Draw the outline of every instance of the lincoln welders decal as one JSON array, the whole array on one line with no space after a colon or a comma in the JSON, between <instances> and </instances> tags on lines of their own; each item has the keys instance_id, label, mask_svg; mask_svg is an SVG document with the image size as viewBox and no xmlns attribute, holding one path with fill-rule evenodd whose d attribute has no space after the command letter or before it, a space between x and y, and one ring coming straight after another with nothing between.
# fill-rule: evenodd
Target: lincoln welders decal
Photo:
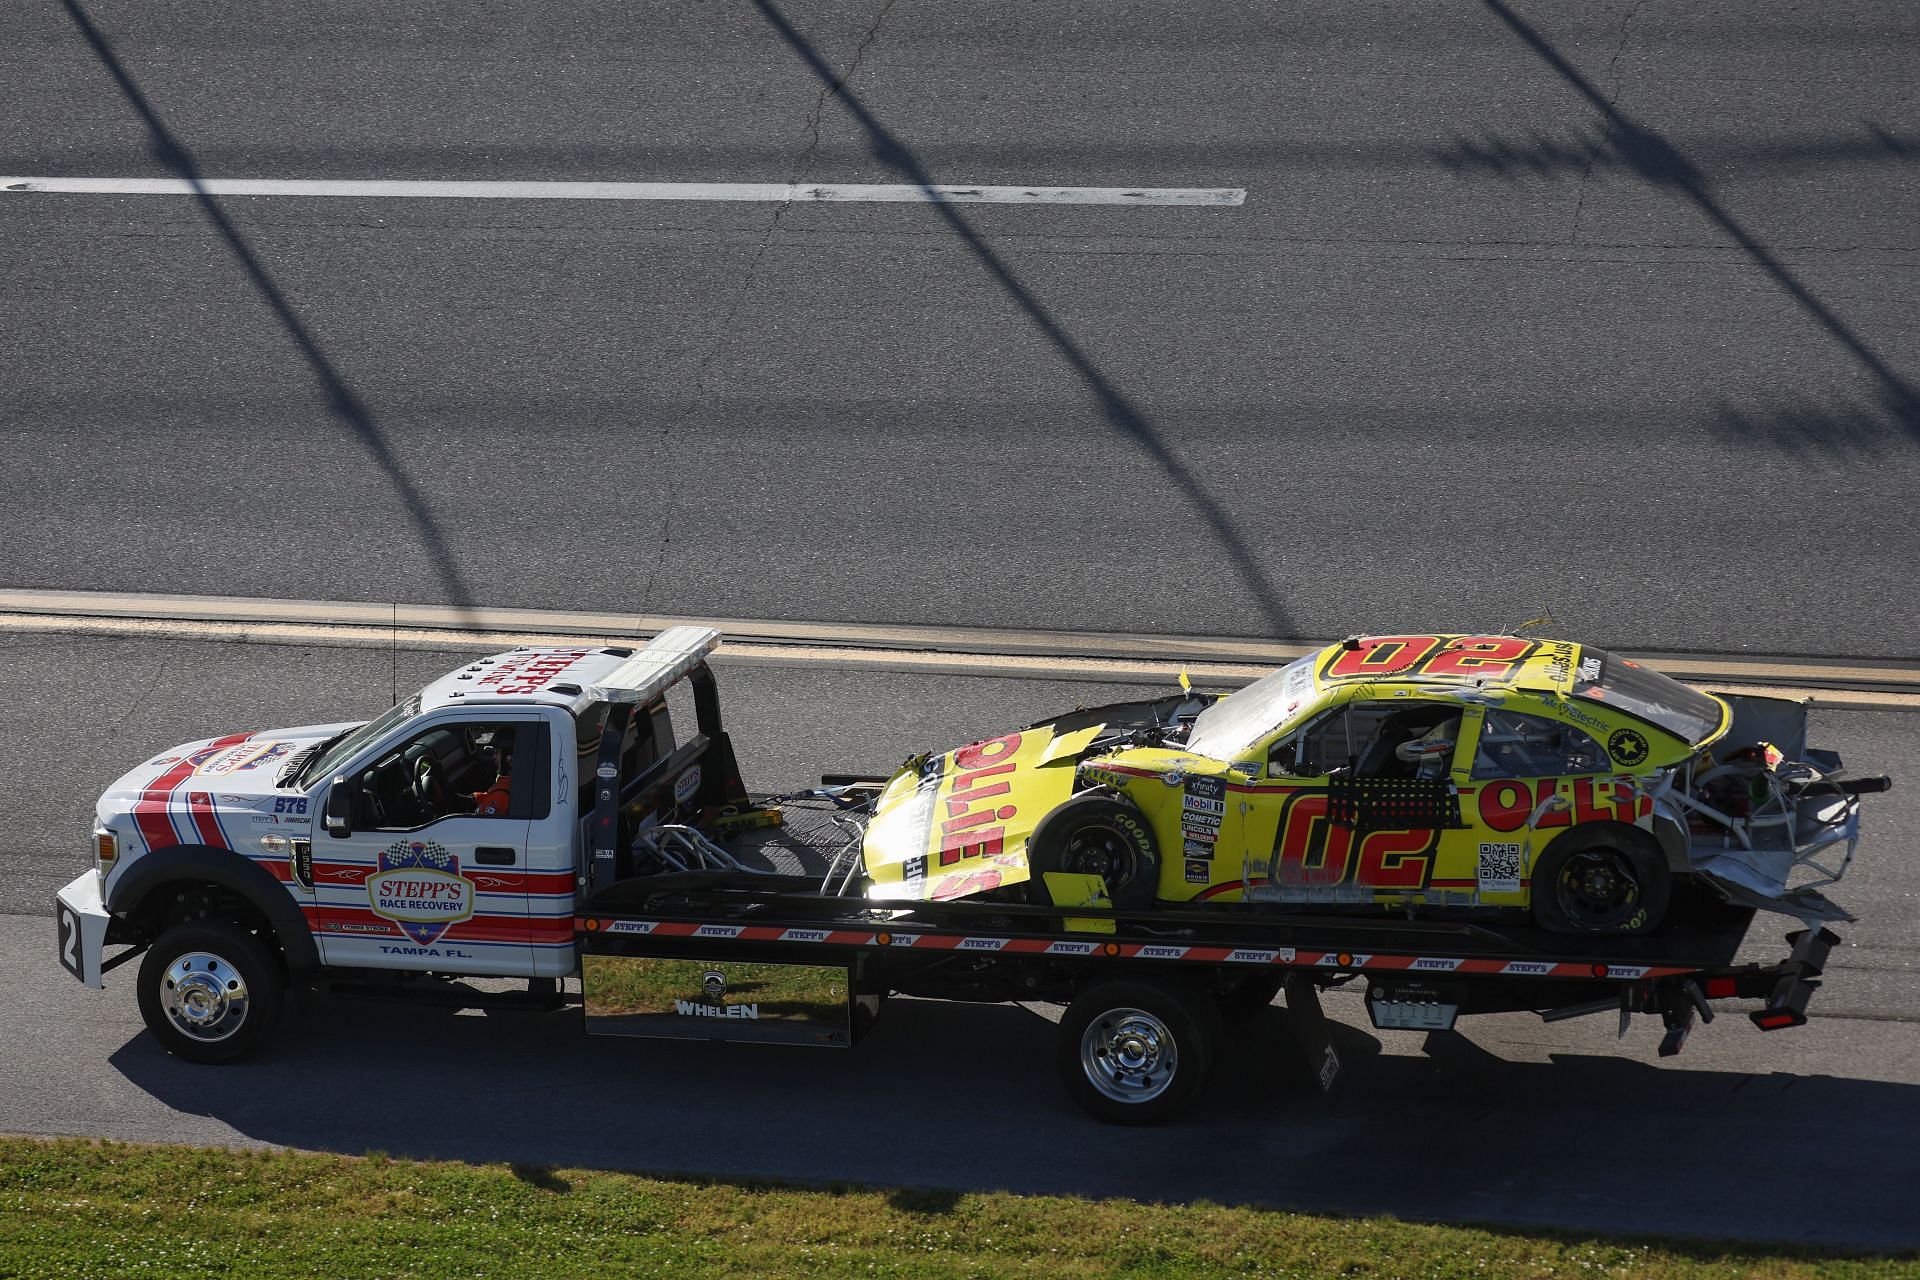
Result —
<instances>
[{"instance_id":1,"label":"lincoln welders decal","mask_svg":"<svg viewBox=\"0 0 1920 1280\"><path fill-rule=\"evenodd\" d=\"M372 912L398 924L411 939L423 946L434 943L451 925L470 918L474 909L473 884L461 875L458 857L436 842L401 841L380 852L376 871L366 882Z\"/></svg>"}]
</instances>

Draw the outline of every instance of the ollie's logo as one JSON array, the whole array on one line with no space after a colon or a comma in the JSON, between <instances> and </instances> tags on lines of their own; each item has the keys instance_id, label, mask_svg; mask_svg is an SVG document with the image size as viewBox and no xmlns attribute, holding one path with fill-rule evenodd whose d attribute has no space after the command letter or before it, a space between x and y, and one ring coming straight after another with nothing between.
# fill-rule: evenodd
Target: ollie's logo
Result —
<instances>
[{"instance_id":1,"label":"ollie's logo","mask_svg":"<svg viewBox=\"0 0 1920 1280\"><path fill-rule=\"evenodd\" d=\"M472 882L461 876L458 857L436 842L406 841L393 844L379 854L376 871L366 882L372 912L395 923L419 945L430 945L454 924L472 917L474 903Z\"/></svg>"}]
</instances>

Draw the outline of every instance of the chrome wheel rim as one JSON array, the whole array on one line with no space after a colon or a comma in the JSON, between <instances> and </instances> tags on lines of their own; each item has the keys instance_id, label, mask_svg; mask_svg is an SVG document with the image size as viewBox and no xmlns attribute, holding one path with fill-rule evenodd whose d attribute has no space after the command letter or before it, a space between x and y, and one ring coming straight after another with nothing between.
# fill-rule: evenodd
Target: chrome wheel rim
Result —
<instances>
[{"instance_id":1,"label":"chrome wheel rim","mask_svg":"<svg viewBox=\"0 0 1920 1280\"><path fill-rule=\"evenodd\" d=\"M246 1020L250 1002L245 979L229 961L214 953L196 950L183 953L168 966L161 980L161 1001L170 1022L182 1034L200 1043L214 1043L232 1036Z\"/></svg>"},{"instance_id":2,"label":"chrome wheel rim","mask_svg":"<svg viewBox=\"0 0 1920 1280\"><path fill-rule=\"evenodd\" d=\"M1156 1099L1170 1087L1178 1067L1178 1051L1170 1027L1153 1014L1136 1008L1117 1008L1106 1011L1086 1027L1081 1040L1081 1063L1088 1080L1101 1095L1120 1103L1139 1104Z\"/></svg>"}]
</instances>

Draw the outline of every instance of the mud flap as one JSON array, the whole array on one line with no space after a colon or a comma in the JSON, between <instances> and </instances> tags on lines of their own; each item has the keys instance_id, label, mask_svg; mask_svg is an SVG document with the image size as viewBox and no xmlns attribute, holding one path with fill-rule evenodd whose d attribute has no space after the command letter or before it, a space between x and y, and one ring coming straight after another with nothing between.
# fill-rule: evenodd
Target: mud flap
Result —
<instances>
[{"instance_id":1,"label":"mud flap","mask_svg":"<svg viewBox=\"0 0 1920 1280\"><path fill-rule=\"evenodd\" d=\"M1828 955L1841 939L1829 930L1821 928L1797 931L1787 936L1793 950L1768 998L1766 1008L1750 1013L1749 1018L1763 1031L1803 1025L1807 1022L1806 1006L1820 985L1819 979Z\"/></svg>"},{"instance_id":2,"label":"mud flap","mask_svg":"<svg viewBox=\"0 0 1920 1280\"><path fill-rule=\"evenodd\" d=\"M1303 1063L1330 1107L1337 1100L1336 1090L1342 1074L1342 1063L1331 1041L1329 1025L1321 1006L1318 988L1309 975L1302 972L1290 972L1282 982L1290 1029Z\"/></svg>"}]
</instances>

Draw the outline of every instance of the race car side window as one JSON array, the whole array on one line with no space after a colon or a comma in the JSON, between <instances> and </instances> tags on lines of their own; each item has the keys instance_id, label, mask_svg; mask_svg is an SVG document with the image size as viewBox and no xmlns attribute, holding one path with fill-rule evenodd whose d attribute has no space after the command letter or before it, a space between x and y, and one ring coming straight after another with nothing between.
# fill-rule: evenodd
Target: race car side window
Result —
<instances>
[{"instance_id":1,"label":"race car side window","mask_svg":"<svg viewBox=\"0 0 1920 1280\"><path fill-rule=\"evenodd\" d=\"M1404 703L1351 703L1331 710L1276 743L1269 756L1269 776L1321 777L1345 770L1355 770L1359 776L1384 776L1395 771L1390 765L1376 766L1374 759L1383 743L1389 762L1393 745L1416 729L1407 729L1409 706ZM1438 719L1439 710L1425 719Z\"/></svg>"},{"instance_id":2,"label":"race car side window","mask_svg":"<svg viewBox=\"0 0 1920 1280\"><path fill-rule=\"evenodd\" d=\"M1472 771L1473 779L1523 778L1591 774L1611 771L1610 759L1594 739L1580 729L1540 716L1492 708L1486 712Z\"/></svg>"}]
</instances>

